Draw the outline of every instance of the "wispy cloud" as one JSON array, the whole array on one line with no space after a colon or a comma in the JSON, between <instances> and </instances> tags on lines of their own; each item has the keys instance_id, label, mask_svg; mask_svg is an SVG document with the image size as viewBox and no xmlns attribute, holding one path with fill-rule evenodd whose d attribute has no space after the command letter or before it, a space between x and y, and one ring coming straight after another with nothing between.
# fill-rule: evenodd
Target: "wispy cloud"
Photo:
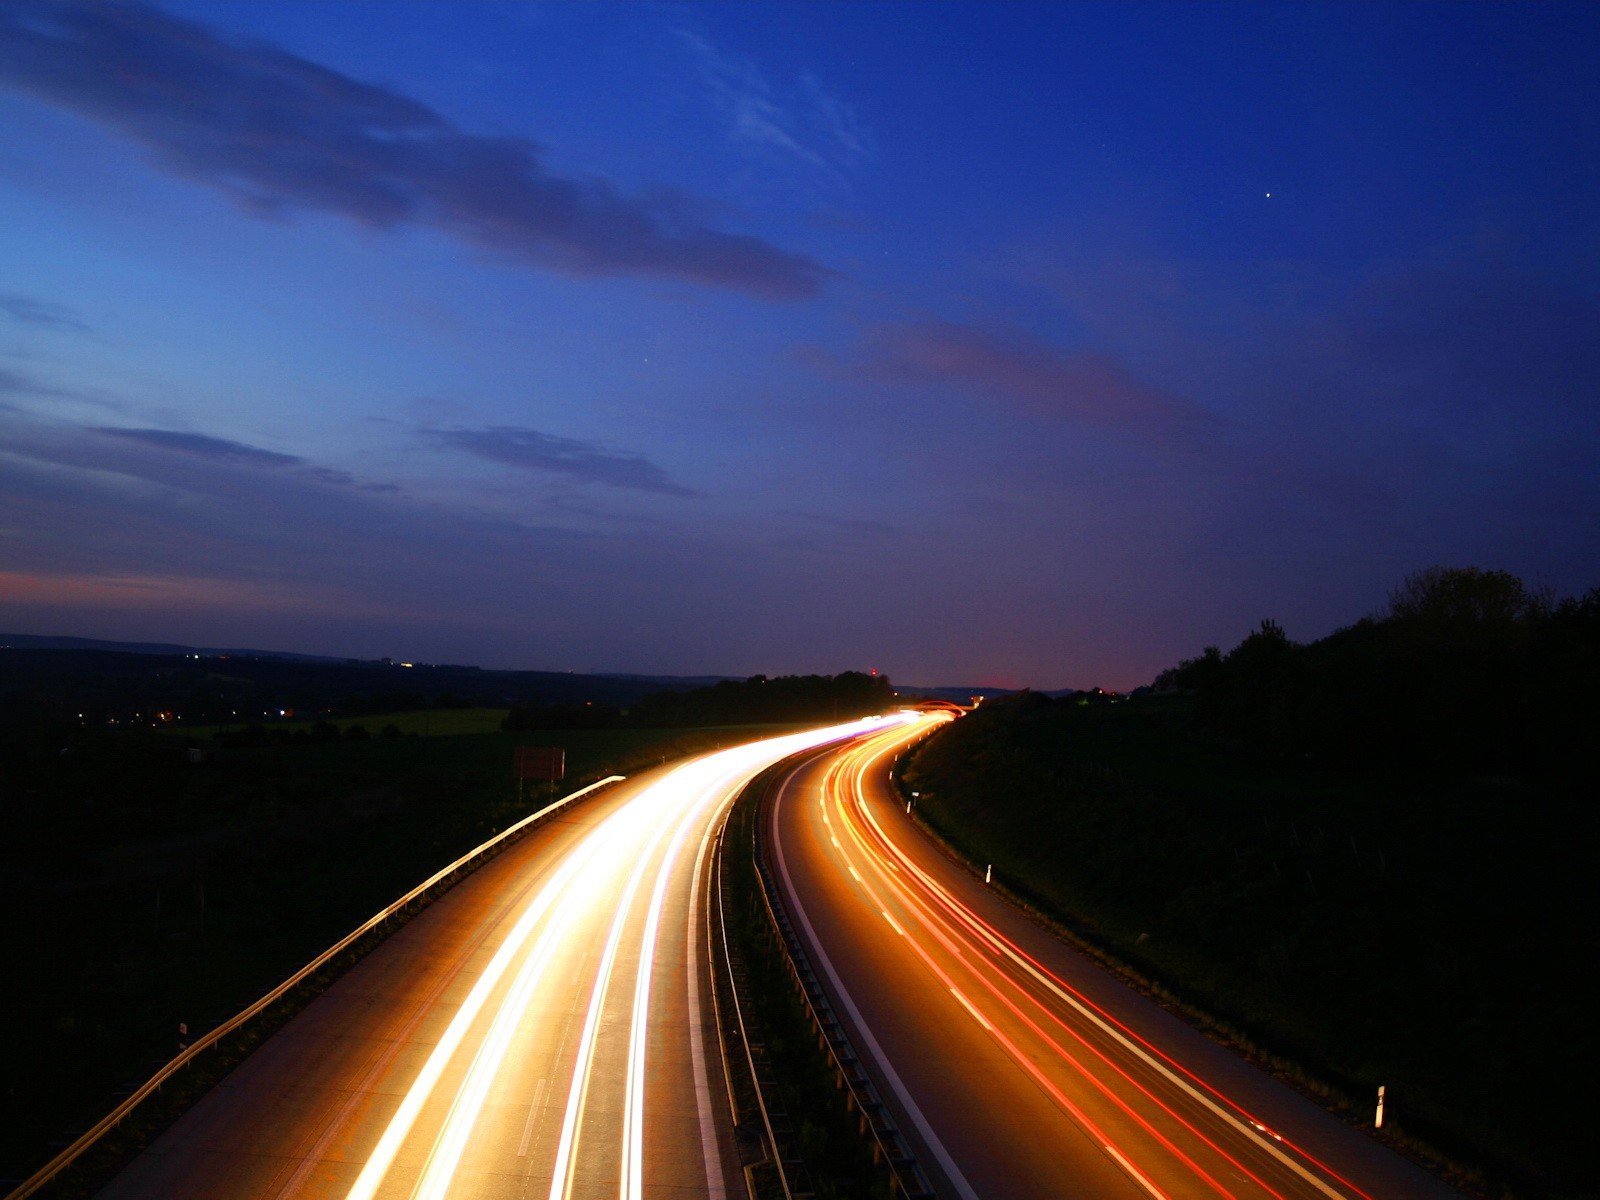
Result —
<instances>
[{"instance_id":1,"label":"wispy cloud","mask_svg":"<svg viewBox=\"0 0 1600 1200\"><path fill-rule=\"evenodd\" d=\"M637 454L612 450L591 442L548 434L524 427L498 426L483 428L422 429L418 432L433 442L499 464L624 489L680 496L693 496L699 494L673 482L660 466Z\"/></svg>"},{"instance_id":2,"label":"wispy cloud","mask_svg":"<svg viewBox=\"0 0 1600 1200\"><path fill-rule=\"evenodd\" d=\"M89 432L192 459L242 467L289 470L302 479L336 488L349 488L372 492L399 492L399 486L391 483L364 481L346 471L309 462L301 456L269 450L230 440L191 432L161 429L101 426L90 428Z\"/></svg>"},{"instance_id":3,"label":"wispy cloud","mask_svg":"<svg viewBox=\"0 0 1600 1200\"><path fill-rule=\"evenodd\" d=\"M286 646L369 656L405 651L434 659L567 667L583 646L596 646L607 669L677 669L645 653L662 639L637 619L647 609L692 640L696 629L737 627L753 590L773 597L762 613L781 608L792 590L707 540L640 526L598 532L567 520L533 521L491 513L468 503L326 485L309 462L278 466L229 451L185 450L49 419L0 413L0 609L9 627L55 629L69 607L80 629L122 629L148 640L234 640L248 609L250 636ZM708 637L693 653L714 664L727 649Z\"/></svg>"},{"instance_id":4,"label":"wispy cloud","mask_svg":"<svg viewBox=\"0 0 1600 1200\"><path fill-rule=\"evenodd\" d=\"M244 464L276 468L302 465L305 461L298 456L262 449L234 441L195 433L169 430L110 427L97 427L93 432L183 454Z\"/></svg>"},{"instance_id":5,"label":"wispy cloud","mask_svg":"<svg viewBox=\"0 0 1600 1200\"><path fill-rule=\"evenodd\" d=\"M66 402L106 411L125 412L129 405L119 399L59 386L0 366L0 396L27 402ZM23 410L14 404L8 404L0 399L0 407L14 412Z\"/></svg>"},{"instance_id":6,"label":"wispy cloud","mask_svg":"<svg viewBox=\"0 0 1600 1200\"><path fill-rule=\"evenodd\" d=\"M71 310L63 306L18 293L0 293L0 314L18 323L67 332L91 334L92 328Z\"/></svg>"},{"instance_id":7,"label":"wispy cloud","mask_svg":"<svg viewBox=\"0 0 1600 1200\"><path fill-rule=\"evenodd\" d=\"M1195 432L1216 422L1215 416L1199 406L1140 381L1118 358L1100 353L1063 351L1022 331L993 329L947 321L930 320L882 324L869 330L852 361L840 362L813 348L802 348L801 357L829 373L855 373L900 384L943 384L1041 416L1077 422L1161 439Z\"/></svg>"},{"instance_id":8,"label":"wispy cloud","mask_svg":"<svg viewBox=\"0 0 1600 1200\"><path fill-rule=\"evenodd\" d=\"M142 4L91 3L86 0L15 0L0 7L0 82L106 125L146 147L157 167L225 193L255 216L285 218L298 210L333 213L373 227L424 224L494 252L580 276L653 275L788 300L816 294L829 273L821 264L756 237L724 231L695 219L684 205L625 195L604 178L565 178L546 169L539 146L524 138L472 135L414 99L326 68L269 44L228 39L207 27Z\"/></svg>"},{"instance_id":9,"label":"wispy cloud","mask_svg":"<svg viewBox=\"0 0 1600 1200\"><path fill-rule=\"evenodd\" d=\"M675 32L688 49L728 123L728 136L736 145L759 155L801 165L832 186L845 186L847 170L871 154L871 137L853 108L812 74L803 74L791 88L776 85L753 58L719 47L697 32L681 28Z\"/></svg>"}]
</instances>

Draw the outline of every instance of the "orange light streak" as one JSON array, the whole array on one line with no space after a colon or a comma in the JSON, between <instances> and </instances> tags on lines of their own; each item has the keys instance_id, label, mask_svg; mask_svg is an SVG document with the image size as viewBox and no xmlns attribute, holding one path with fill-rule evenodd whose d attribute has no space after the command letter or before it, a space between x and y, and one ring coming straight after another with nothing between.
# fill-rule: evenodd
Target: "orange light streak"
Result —
<instances>
[{"instance_id":1,"label":"orange light streak","mask_svg":"<svg viewBox=\"0 0 1600 1200\"><path fill-rule=\"evenodd\" d=\"M905 936L913 952L947 989L967 1008L1014 1062L1064 1110L1103 1146L1116 1150L1114 1140L1046 1074L1017 1043L980 1014L929 952L907 933L887 911L884 899L868 884L862 885L896 932ZM973 978L997 999L1070 1066L1210 1188L1226 1200L1239 1199L1096 1076L980 974L973 972ZM1186 1123L1146 1089L1130 1080L1152 1100L1278 1200L1283 1198ZM830 770L823 786L833 791L840 815L848 822L849 817L837 779L848 759L842 758ZM941 945L949 946L949 941L918 913L919 920ZM870 761L865 748L848 757ZM852 827L851 832L866 853L867 843ZM906 905L917 913L915 905Z\"/></svg>"},{"instance_id":2,"label":"orange light streak","mask_svg":"<svg viewBox=\"0 0 1600 1200\"><path fill-rule=\"evenodd\" d=\"M828 815L825 797L831 797L851 840L896 892L903 904L943 948L964 961L957 938L978 951L986 965L1023 998L1222 1157L1272 1195L1277 1193L1082 1035L1008 972L1003 961L985 953L988 948L1012 959L1067 1000L1116 1031L1125 1043L1130 1039L1246 1119L1252 1127L1290 1149L1365 1200L1373 1198L1319 1159L1271 1130L1238 1104L1083 995L970 909L929 876L890 837L867 806L863 781L870 770L897 746L875 738L836 762L825 777L819 802L830 833L835 827ZM975 979L1068 1063L1179 1156L1184 1157L992 983L969 965ZM1250 1142L1265 1149L1331 1197L1339 1194L1275 1148L1252 1138ZM884 903L861 878L841 846L848 867L879 908L887 913ZM901 863L928 899L890 877L889 871L905 878ZM1229 1194L1195 1166L1196 1173L1224 1195ZM908 939L923 958L925 952ZM848 771L849 787L841 781Z\"/></svg>"}]
</instances>

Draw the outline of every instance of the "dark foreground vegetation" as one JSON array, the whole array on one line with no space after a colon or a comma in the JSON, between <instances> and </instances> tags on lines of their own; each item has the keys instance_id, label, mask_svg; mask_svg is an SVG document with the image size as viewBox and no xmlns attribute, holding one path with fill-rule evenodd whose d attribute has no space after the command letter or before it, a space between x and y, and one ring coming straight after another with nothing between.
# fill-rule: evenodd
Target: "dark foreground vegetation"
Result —
<instances>
[{"instance_id":1,"label":"dark foreground vegetation","mask_svg":"<svg viewBox=\"0 0 1600 1200\"><path fill-rule=\"evenodd\" d=\"M259 652L187 651L180 647L148 647L140 651L92 646L76 649L44 648L35 643L54 640L0 634L0 731L46 730L58 727L97 729L277 726L284 722L485 706L502 708L520 704L609 705L626 707L662 689L696 686L707 680L506 670L382 661L307 660Z\"/></svg>"},{"instance_id":2,"label":"dark foreground vegetation","mask_svg":"<svg viewBox=\"0 0 1600 1200\"><path fill-rule=\"evenodd\" d=\"M511 771L515 745L558 745L566 750L565 792L607 773L629 773L679 755L761 735L756 725L842 719L884 709L893 701L886 680L860 674L721 682L510 672L389 663L313 661L176 647L56 649L0 646L0 958L8 982L0 991L0 1179L23 1176L47 1158L52 1142L86 1127L178 1048L178 1023L200 1033L250 1002L373 912L554 793L543 784L529 784L522 804Z\"/></svg>"},{"instance_id":3,"label":"dark foreground vegetation","mask_svg":"<svg viewBox=\"0 0 1600 1200\"><path fill-rule=\"evenodd\" d=\"M1595 1195L1600 1162L1587 1088L1599 1066L1595 867L1600 835L1594 798L1600 710L1600 593L1556 604L1501 572L1429 571L1406 581L1383 614L1304 646L1269 621L1227 655L1213 649L1163 675L1153 692L1119 703L1025 695L989 704L934 736L905 772L926 820L1029 900L1273 1053L1357 1101L1361 1120L1378 1083L1388 1085L1390 1121L1456 1159L1485 1166L1490 1183L1530 1195Z\"/></svg>"},{"instance_id":4,"label":"dark foreground vegetation","mask_svg":"<svg viewBox=\"0 0 1600 1200\"><path fill-rule=\"evenodd\" d=\"M48 1158L58 1137L84 1129L177 1048L179 1021L200 1032L244 1006L421 879L543 802L544 784L518 805L510 768L515 744L565 746L568 775L562 793L607 773L631 773L669 757L759 736L761 729L549 731L446 734L468 709L375 719L370 738L333 734L240 741L201 763L190 762L185 737L163 732L11 726L0 740L0 784L6 834L0 841L0 1062L0 1178L21 1178ZM401 728L431 727L434 737L411 736Z\"/></svg>"}]
</instances>

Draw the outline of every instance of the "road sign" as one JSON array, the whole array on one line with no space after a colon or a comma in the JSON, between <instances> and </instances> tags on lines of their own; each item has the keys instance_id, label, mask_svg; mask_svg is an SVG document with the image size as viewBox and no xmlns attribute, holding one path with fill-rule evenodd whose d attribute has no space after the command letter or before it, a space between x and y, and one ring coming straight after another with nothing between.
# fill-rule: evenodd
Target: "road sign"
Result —
<instances>
[{"instance_id":1,"label":"road sign","mask_svg":"<svg viewBox=\"0 0 1600 1200\"><path fill-rule=\"evenodd\" d=\"M537 746L520 746L516 748L514 768L518 782L529 780L547 782L560 781L565 775L564 752L563 747Z\"/></svg>"}]
</instances>

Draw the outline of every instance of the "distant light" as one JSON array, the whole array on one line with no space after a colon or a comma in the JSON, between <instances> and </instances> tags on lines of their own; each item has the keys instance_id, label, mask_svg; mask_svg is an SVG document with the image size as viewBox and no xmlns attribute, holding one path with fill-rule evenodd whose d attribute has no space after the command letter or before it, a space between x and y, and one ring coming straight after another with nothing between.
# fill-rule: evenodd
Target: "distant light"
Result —
<instances>
[{"instance_id":1,"label":"distant light","mask_svg":"<svg viewBox=\"0 0 1600 1200\"><path fill-rule=\"evenodd\" d=\"M399 665L404 668L414 668L414 663L410 662L403 662Z\"/></svg>"}]
</instances>

